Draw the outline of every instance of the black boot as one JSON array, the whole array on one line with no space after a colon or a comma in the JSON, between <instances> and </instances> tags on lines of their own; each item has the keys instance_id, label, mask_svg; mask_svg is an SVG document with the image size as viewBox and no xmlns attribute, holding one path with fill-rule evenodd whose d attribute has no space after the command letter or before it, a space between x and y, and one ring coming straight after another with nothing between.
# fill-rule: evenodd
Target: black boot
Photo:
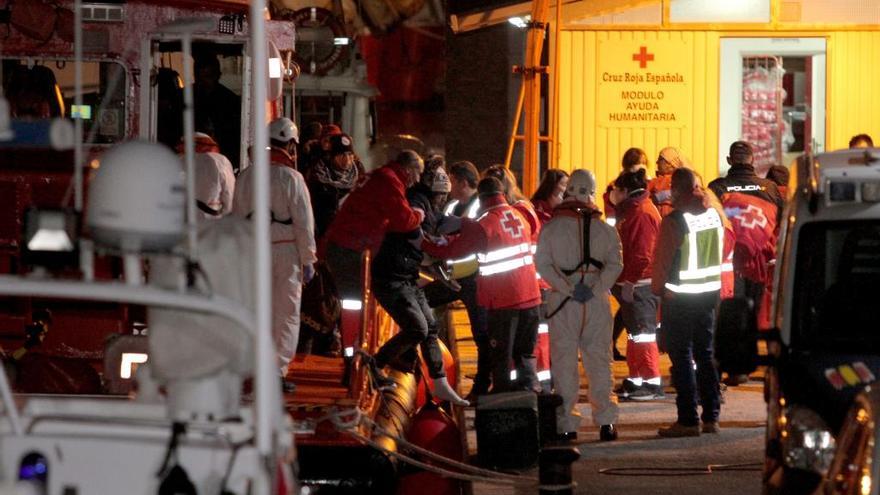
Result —
<instances>
[{"instance_id":1,"label":"black boot","mask_svg":"<svg viewBox=\"0 0 880 495\"><path fill-rule=\"evenodd\" d=\"M537 358L533 356L522 357L522 365L517 368L517 381L518 388L528 391L539 393L541 392L541 386L537 376Z\"/></svg>"},{"instance_id":2,"label":"black boot","mask_svg":"<svg viewBox=\"0 0 880 495\"><path fill-rule=\"evenodd\" d=\"M600 441L606 442L613 441L617 440L618 436L618 432L616 428L613 424L600 425Z\"/></svg>"}]
</instances>

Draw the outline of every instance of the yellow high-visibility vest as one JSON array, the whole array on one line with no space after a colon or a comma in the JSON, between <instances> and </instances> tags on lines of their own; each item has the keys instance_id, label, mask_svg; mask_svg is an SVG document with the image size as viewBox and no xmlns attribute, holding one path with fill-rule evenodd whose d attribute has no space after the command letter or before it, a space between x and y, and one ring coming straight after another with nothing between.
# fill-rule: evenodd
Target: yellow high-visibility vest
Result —
<instances>
[{"instance_id":1,"label":"yellow high-visibility vest","mask_svg":"<svg viewBox=\"0 0 880 495\"><path fill-rule=\"evenodd\" d=\"M710 208L698 216L687 213L682 215L687 225L688 231L680 247L680 259L677 276L665 284L666 288L676 293L697 294L721 290L721 278L723 258L724 227L721 219L716 210Z\"/></svg>"}]
</instances>

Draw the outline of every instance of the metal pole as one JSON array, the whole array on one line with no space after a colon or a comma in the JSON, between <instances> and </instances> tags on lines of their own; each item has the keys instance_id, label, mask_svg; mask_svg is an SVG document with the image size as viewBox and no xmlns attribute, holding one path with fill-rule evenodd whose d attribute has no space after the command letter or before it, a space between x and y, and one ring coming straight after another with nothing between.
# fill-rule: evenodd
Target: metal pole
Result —
<instances>
[{"instance_id":1,"label":"metal pole","mask_svg":"<svg viewBox=\"0 0 880 495\"><path fill-rule=\"evenodd\" d=\"M266 4L265 0L253 0L250 5L249 25L251 32L251 62L253 77L252 103L254 128L253 153L254 180L253 184L255 240L255 270L254 274L257 341L255 386L256 392L256 423L257 451L264 456L268 456L272 449L271 436L273 415L278 415L277 404L271 400L277 396L279 371L275 365L276 361L271 335L271 278L269 220L269 197L270 191L267 148L268 138L265 122L266 118L267 78L266 69L267 51L265 33L264 13Z\"/></svg>"},{"instance_id":2,"label":"metal pole","mask_svg":"<svg viewBox=\"0 0 880 495\"><path fill-rule=\"evenodd\" d=\"M519 96L518 97L515 116L508 145L508 148L505 161L505 168L509 168L512 160L512 156L516 141L520 138L518 134L518 130L523 108L523 103L526 87L525 82L522 82L520 86Z\"/></svg>"},{"instance_id":3,"label":"metal pole","mask_svg":"<svg viewBox=\"0 0 880 495\"><path fill-rule=\"evenodd\" d=\"M562 0L556 0L556 19L553 26L554 37L553 41L551 66L552 90L549 121L548 168L559 168L559 155L558 131L559 109L559 52L560 34L562 19Z\"/></svg>"},{"instance_id":4,"label":"metal pole","mask_svg":"<svg viewBox=\"0 0 880 495\"><path fill-rule=\"evenodd\" d=\"M525 117L524 140L523 185L523 192L528 196L534 192L538 182L540 121L541 105L540 97L541 79L544 69L541 65L541 57L546 26L546 21L548 10L548 0L535 0L533 4L532 17L529 27L523 76L526 87L524 103Z\"/></svg>"},{"instance_id":5,"label":"metal pole","mask_svg":"<svg viewBox=\"0 0 880 495\"><path fill-rule=\"evenodd\" d=\"M190 75L193 74L192 47L192 37L190 33L186 33L182 36L183 54L184 92L184 109L183 113L185 157L186 187L186 200L187 244L188 260L197 260L197 230L195 186L194 143L194 101L192 85L189 80Z\"/></svg>"},{"instance_id":6,"label":"metal pole","mask_svg":"<svg viewBox=\"0 0 880 495\"><path fill-rule=\"evenodd\" d=\"M14 400L9 382L6 374L5 367L0 370L0 395L2 395L2 401L4 406L5 412L9 419L14 435L19 436L23 435L23 429L17 406Z\"/></svg>"},{"instance_id":7,"label":"metal pole","mask_svg":"<svg viewBox=\"0 0 880 495\"><path fill-rule=\"evenodd\" d=\"M82 93L83 79L82 68L83 46L82 19L82 0L74 0L74 7L74 104L77 114L74 120L74 207L76 212L83 212L83 165L84 161L82 108L83 102ZM71 116L75 113L71 110Z\"/></svg>"}]
</instances>

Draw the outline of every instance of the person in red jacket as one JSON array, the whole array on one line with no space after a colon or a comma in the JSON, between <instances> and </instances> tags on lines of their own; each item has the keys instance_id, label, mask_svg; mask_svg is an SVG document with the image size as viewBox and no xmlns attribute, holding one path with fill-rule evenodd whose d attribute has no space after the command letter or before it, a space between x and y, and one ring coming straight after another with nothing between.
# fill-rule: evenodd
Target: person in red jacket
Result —
<instances>
[{"instance_id":1,"label":"person in red jacket","mask_svg":"<svg viewBox=\"0 0 880 495\"><path fill-rule=\"evenodd\" d=\"M535 390L539 387L532 353L536 343L541 301L530 245L532 234L529 224L520 213L507 203L501 182L492 176L481 180L477 187L480 197L480 215L476 221L462 220L461 233L456 237L434 242L424 242L422 247L425 252L437 258L454 259L476 252L479 265L477 283L478 303L488 309L488 325L491 352L493 393L515 390ZM512 359L516 370L516 381L512 381L509 364Z\"/></svg>"},{"instance_id":2,"label":"person in red jacket","mask_svg":"<svg viewBox=\"0 0 880 495\"><path fill-rule=\"evenodd\" d=\"M622 399L642 401L652 400L663 396L663 392L659 364L659 354L656 341L657 313L658 300L651 292L651 272L653 260L653 249L658 235L661 218L646 189L648 182L645 168L632 172L624 172L614 181L615 188L610 197L615 206L617 217L616 227L622 242L623 270L611 292L620 304L620 312L628 332L627 348L626 352L629 375L617 392Z\"/></svg>"},{"instance_id":3,"label":"person in red jacket","mask_svg":"<svg viewBox=\"0 0 880 495\"><path fill-rule=\"evenodd\" d=\"M501 164L497 164L490 167L484 171L483 177L492 177L497 179L502 185L502 192L505 197L507 203L513 208L518 211L529 224L531 233L532 252L534 253L534 246L536 246L540 231L541 225L540 219L534 207L517 186L516 179L512 172Z\"/></svg>"},{"instance_id":4,"label":"person in red jacket","mask_svg":"<svg viewBox=\"0 0 880 495\"><path fill-rule=\"evenodd\" d=\"M502 191L509 205L523 216L531 230L530 250L533 255L536 251L538 241L543 222L533 205L524 195L517 185L516 178L510 170L502 165L497 164L488 168L484 173L484 177L494 177L502 183ZM550 347L548 327L544 322L539 322L539 336L534 351L534 357L529 359L529 366L535 369L544 385L549 391L551 378L550 361ZM545 281L541 280L536 273L540 290L545 290L549 288Z\"/></svg>"},{"instance_id":5,"label":"person in red jacket","mask_svg":"<svg viewBox=\"0 0 880 495\"><path fill-rule=\"evenodd\" d=\"M409 232L419 227L425 215L424 211L411 208L406 198L406 189L416 183L424 169L423 159L413 150L403 150L395 160L372 173L364 186L352 192L342 206L327 231L325 253L328 264L337 278L337 288L341 294L349 292L348 287L356 286L355 294L360 292L360 282L347 275L360 272L361 253L368 250L375 253L383 241L386 232Z\"/></svg>"},{"instance_id":6,"label":"person in red jacket","mask_svg":"<svg viewBox=\"0 0 880 495\"><path fill-rule=\"evenodd\" d=\"M418 229L426 213L410 207L405 195L406 189L417 182L424 168L422 158L413 150L404 150L390 163L373 172L365 184L351 192L332 221L324 237L319 257L325 260L335 279L337 290L344 309L354 308L361 309L363 298L361 277L357 275L362 272L362 256L365 251L377 252L387 232L407 233Z\"/></svg>"},{"instance_id":7,"label":"person in red jacket","mask_svg":"<svg viewBox=\"0 0 880 495\"><path fill-rule=\"evenodd\" d=\"M630 172L634 172L640 169L646 169L648 163L647 154L640 148L633 147L626 150L621 161L622 173ZM612 352L615 361L622 361L627 358L618 351L616 344L620 336L626 328L619 307L614 316L613 324L612 343ZM611 193L615 190L614 181L611 181L603 194L603 200L605 220L609 225L614 226L617 220L616 215L615 206L611 200Z\"/></svg>"}]
</instances>

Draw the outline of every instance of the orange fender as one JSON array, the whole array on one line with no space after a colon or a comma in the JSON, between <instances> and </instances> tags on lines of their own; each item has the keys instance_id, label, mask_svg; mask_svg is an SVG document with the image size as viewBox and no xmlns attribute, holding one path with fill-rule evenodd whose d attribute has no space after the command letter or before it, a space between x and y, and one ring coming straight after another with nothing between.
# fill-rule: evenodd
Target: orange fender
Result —
<instances>
[{"instance_id":1,"label":"orange fender","mask_svg":"<svg viewBox=\"0 0 880 495\"><path fill-rule=\"evenodd\" d=\"M461 433L453 418L433 403L425 406L414 416L406 436L407 441L444 457L460 461L462 460L463 448L461 441ZM396 495L460 495L462 490L462 483L457 480L446 478L432 472L412 469L408 465L403 471L398 483ZM428 464L437 464L429 459L422 459Z\"/></svg>"}]
</instances>

